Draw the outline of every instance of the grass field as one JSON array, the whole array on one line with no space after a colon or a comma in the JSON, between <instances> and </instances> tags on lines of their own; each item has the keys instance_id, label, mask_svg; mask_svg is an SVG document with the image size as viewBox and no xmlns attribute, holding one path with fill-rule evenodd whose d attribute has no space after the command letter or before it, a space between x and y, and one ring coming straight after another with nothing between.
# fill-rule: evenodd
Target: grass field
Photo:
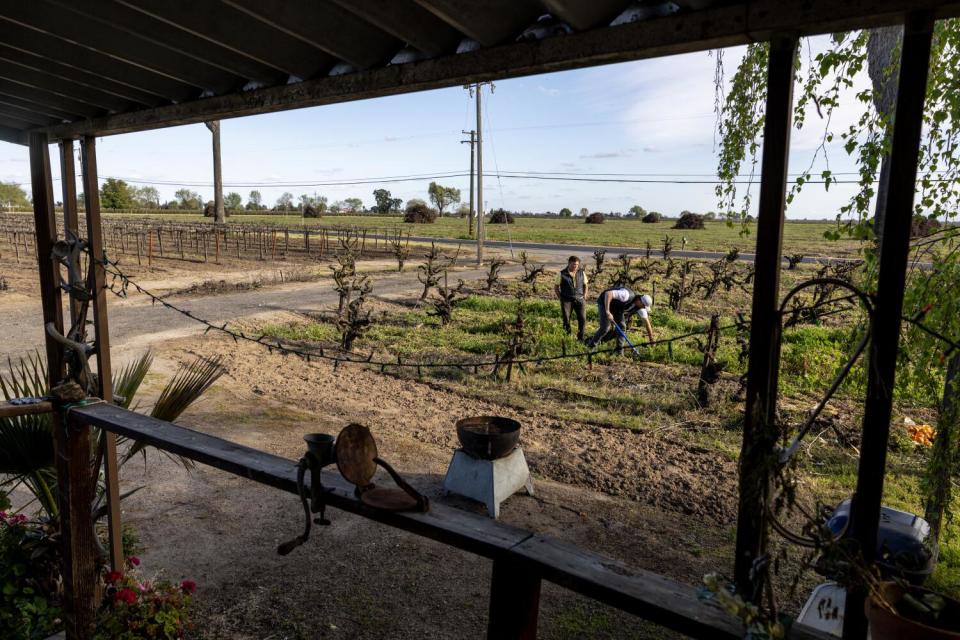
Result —
<instances>
[{"instance_id":1,"label":"grass field","mask_svg":"<svg viewBox=\"0 0 960 640\"><path fill-rule=\"evenodd\" d=\"M634 247L644 247L648 241L656 251L662 245L664 236L672 236L674 249L681 249L682 237L687 239L686 250L725 251L735 246L744 252L754 252L756 224L747 226L749 233L744 235L739 225L729 226L721 221L708 221L705 230L672 230L673 221L646 224L634 219L608 219L603 225L587 225L580 219L536 218L524 217L509 225L486 225L486 238L492 240ZM466 219L450 217L440 218L433 224L404 224L398 216L357 215L353 216L326 216L320 219L304 219L297 215L238 215L230 218L229 223L267 223L283 225L299 225L305 223L313 227L346 225L367 228L399 228L414 235L442 238L469 239ZM784 255L800 253L810 256L848 257L856 254L861 243L854 240L829 241L824 239L824 232L835 227L835 222L788 222L784 229ZM151 218L193 222L205 220L200 214L148 214ZM107 214L107 217L128 216L132 214Z\"/></svg>"}]
</instances>

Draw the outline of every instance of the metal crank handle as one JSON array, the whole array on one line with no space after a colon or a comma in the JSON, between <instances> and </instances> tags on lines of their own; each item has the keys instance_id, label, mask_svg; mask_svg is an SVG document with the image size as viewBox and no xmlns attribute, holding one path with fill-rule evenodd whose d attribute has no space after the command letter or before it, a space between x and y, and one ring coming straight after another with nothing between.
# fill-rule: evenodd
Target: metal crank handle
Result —
<instances>
[{"instance_id":1,"label":"metal crank handle","mask_svg":"<svg viewBox=\"0 0 960 640\"><path fill-rule=\"evenodd\" d=\"M308 465L306 458L301 458L297 465L297 483L299 495L305 516L305 526L303 534L281 544L277 548L277 553L282 556L287 555L308 540L311 528L311 521L310 506L307 500L304 489L304 475Z\"/></svg>"}]
</instances>

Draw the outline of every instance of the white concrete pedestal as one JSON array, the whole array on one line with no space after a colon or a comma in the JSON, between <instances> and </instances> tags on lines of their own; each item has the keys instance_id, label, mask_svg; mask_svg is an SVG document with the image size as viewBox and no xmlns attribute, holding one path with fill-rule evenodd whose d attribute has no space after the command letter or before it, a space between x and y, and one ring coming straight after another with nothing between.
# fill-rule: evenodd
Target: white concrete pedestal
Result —
<instances>
[{"instance_id":1,"label":"white concrete pedestal","mask_svg":"<svg viewBox=\"0 0 960 640\"><path fill-rule=\"evenodd\" d=\"M453 493L479 501L487 506L490 517L499 519L500 503L524 487L528 495L534 495L531 478L522 449L518 446L512 453L505 457L495 460L484 460L471 457L461 449L455 450L444 481L444 492Z\"/></svg>"}]
</instances>

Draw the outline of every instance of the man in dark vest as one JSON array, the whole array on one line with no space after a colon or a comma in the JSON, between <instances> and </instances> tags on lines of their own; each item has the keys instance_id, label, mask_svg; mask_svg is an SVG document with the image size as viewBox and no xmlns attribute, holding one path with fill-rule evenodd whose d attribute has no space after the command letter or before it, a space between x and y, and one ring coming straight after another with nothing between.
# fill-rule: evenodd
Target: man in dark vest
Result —
<instances>
[{"instance_id":1,"label":"man in dark vest","mask_svg":"<svg viewBox=\"0 0 960 640\"><path fill-rule=\"evenodd\" d=\"M584 338L584 331L586 320L584 301L588 290L588 280L586 274L580 267L580 259L574 255L569 257L567 267L560 271L560 282L555 288L557 295L560 299L564 329L568 335L571 334L570 316L572 311L576 313L578 326L577 339L581 342Z\"/></svg>"},{"instance_id":2,"label":"man in dark vest","mask_svg":"<svg viewBox=\"0 0 960 640\"><path fill-rule=\"evenodd\" d=\"M600 324L598 331L585 343L592 348L596 346L612 332L616 334L618 352L622 350L625 343L622 333L614 328L615 323L624 333L626 330L626 319L635 314L639 314L644 321L647 334L650 342L654 340L649 314L649 310L652 306L652 298L648 295L638 295L624 287L614 287L603 291L598 297L598 313Z\"/></svg>"}]
</instances>

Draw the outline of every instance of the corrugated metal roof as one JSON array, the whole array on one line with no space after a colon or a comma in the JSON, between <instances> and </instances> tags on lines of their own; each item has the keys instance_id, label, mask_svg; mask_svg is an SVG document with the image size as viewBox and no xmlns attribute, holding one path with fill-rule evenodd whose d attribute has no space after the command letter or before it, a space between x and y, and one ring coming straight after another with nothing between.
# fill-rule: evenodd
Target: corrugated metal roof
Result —
<instances>
[{"instance_id":1,"label":"corrugated metal roof","mask_svg":"<svg viewBox=\"0 0 960 640\"><path fill-rule=\"evenodd\" d=\"M819 14L826 23L837 13L851 21L872 13L894 20L896 12L922 4L951 11L956 2L884 0L838 3L815 0L799 3L688 0L640 2L614 0L85 0L27 0L0 3L0 139L23 142L23 131L45 129L54 137L91 133L110 133L445 86L472 79L508 76L594 64L674 52L750 41L752 24L810 25Z\"/></svg>"}]
</instances>

